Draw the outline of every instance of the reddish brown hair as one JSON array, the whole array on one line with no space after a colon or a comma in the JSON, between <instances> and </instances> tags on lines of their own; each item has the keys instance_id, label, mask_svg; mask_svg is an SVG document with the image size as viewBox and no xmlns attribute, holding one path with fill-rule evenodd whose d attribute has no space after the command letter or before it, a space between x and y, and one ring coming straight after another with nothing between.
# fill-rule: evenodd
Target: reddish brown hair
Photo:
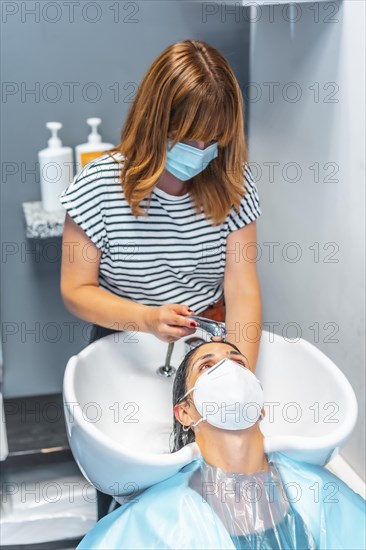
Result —
<instances>
[{"instance_id":1,"label":"reddish brown hair","mask_svg":"<svg viewBox=\"0 0 366 550\"><path fill-rule=\"evenodd\" d=\"M214 225L224 223L231 207L239 208L240 201L244 194L244 168L248 155L244 131L244 105L240 87L227 61L219 51L205 42L197 40L186 40L169 45L154 61L143 78L122 130L120 144L108 152L120 152L123 156L122 160L113 159L122 164L121 181L125 196L135 216L147 214L139 205L144 197L149 197L165 167L166 161L166 139L172 137L173 145L184 140L201 140L208 142L214 140L218 142L218 157L211 161L205 169L189 182L189 191L199 214L202 210Z\"/></svg>"}]
</instances>

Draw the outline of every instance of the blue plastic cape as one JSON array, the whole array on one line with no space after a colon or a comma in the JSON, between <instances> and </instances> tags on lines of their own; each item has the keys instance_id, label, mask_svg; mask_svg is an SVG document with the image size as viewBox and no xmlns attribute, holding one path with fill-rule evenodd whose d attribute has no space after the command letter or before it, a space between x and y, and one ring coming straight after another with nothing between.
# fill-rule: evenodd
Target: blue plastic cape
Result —
<instances>
[{"instance_id":1,"label":"blue plastic cape","mask_svg":"<svg viewBox=\"0 0 366 550\"><path fill-rule=\"evenodd\" d=\"M76 550L105 549L201 549L221 549L280 550L287 549L316 550L357 550L366 548L365 519L365 500L324 467L296 461L279 452L274 452L267 455L269 470L246 476L242 474L228 474L209 465L200 457L184 467L174 476L145 490L135 498L101 519L79 544Z\"/></svg>"}]
</instances>

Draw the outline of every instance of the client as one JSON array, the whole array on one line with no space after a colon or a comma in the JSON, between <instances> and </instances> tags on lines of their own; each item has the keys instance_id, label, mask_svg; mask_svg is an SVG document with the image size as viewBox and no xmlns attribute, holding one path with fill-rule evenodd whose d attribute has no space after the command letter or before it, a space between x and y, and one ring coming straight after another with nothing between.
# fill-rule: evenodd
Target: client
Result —
<instances>
[{"instance_id":1,"label":"client","mask_svg":"<svg viewBox=\"0 0 366 550\"><path fill-rule=\"evenodd\" d=\"M269 550L296 549L353 550L365 548L365 501L338 478L323 467L296 461L279 452L264 453L264 437L258 426L265 413L262 385L252 371L247 368L246 359L235 345L225 342L207 342L190 351L177 370L173 390L174 421L173 452L194 441L199 447L201 455L173 476L145 490L135 498L101 519L80 543L77 549L107 548L112 549L253 549Z\"/></svg>"}]
</instances>

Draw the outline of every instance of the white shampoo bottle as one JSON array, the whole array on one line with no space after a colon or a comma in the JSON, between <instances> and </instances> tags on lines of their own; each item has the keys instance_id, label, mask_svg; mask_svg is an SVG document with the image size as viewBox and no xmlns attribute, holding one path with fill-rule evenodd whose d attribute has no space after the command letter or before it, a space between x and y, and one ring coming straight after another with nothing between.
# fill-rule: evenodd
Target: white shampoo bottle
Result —
<instances>
[{"instance_id":1,"label":"white shampoo bottle","mask_svg":"<svg viewBox=\"0 0 366 550\"><path fill-rule=\"evenodd\" d=\"M103 142L101 136L98 132L98 127L101 122L101 118L94 117L87 119L87 123L91 128L92 130L88 137L88 142L79 145L75 147L76 159L76 169L77 173L82 170L86 164L98 157L103 155L104 151L108 150L114 147L114 144Z\"/></svg>"},{"instance_id":2,"label":"white shampoo bottle","mask_svg":"<svg viewBox=\"0 0 366 550\"><path fill-rule=\"evenodd\" d=\"M40 180L42 203L44 210L51 212L55 211L59 211L64 209L59 200L59 196L65 188L69 186L72 182L74 177L73 156L73 151L71 147L63 147L62 142L56 133L62 128L62 124L58 122L49 122L45 125L52 132L52 136L48 141L48 147L38 152L40 168Z\"/></svg>"}]
</instances>

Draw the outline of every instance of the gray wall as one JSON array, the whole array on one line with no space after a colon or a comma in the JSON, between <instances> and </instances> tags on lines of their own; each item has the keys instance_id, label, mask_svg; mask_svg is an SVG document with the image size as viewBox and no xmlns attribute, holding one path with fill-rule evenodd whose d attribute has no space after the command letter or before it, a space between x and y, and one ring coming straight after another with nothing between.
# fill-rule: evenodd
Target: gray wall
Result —
<instances>
[{"instance_id":1,"label":"gray wall","mask_svg":"<svg viewBox=\"0 0 366 550\"><path fill-rule=\"evenodd\" d=\"M87 345L88 325L68 313L63 306L59 290L61 239L50 239L39 243L25 239L22 201L41 200L38 174L21 175L21 170L35 170L38 151L46 147L49 133L45 126L46 121L60 121L63 125L60 135L65 145L72 146L85 142L88 131L86 119L94 115L102 118L101 133L105 141L115 143L119 141L121 127L139 82L156 56L171 43L188 38L202 39L216 47L227 57L242 87L248 79L249 24L242 19L234 17L223 24L219 16L203 18L201 2L133 1L126 10L126 2L121 2L119 16L111 8L116 2L95 2L101 10L99 14L91 7L83 13L81 9L92 2L80 2L75 8L75 20L70 23L67 9L61 1L59 14L54 8L40 13L39 18L23 11L8 16L3 24L3 42L7 48L3 55L2 78L14 92L3 105L2 136L2 162L14 163L15 174L2 179L1 191L2 197L1 226L3 252L6 245L7 255L3 257L1 291L1 316L3 332L4 373L3 392L6 397L61 392L64 368L69 357ZM21 94L22 89L37 89L41 89L38 96ZM70 81L76 83L74 100L68 93ZM101 90L100 98L93 102L95 89ZM42 2L25 2L27 9Z\"/></svg>"},{"instance_id":2,"label":"gray wall","mask_svg":"<svg viewBox=\"0 0 366 550\"><path fill-rule=\"evenodd\" d=\"M365 2L332 2L332 10L320 11L319 22L314 21L314 4L303 4L300 18L293 28L284 19L281 5L273 10L273 22L269 22L269 7L263 8L261 20L252 25L250 79L262 96L256 101L250 100L250 137L251 159L263 171L257 180L262 199L263 214L259 226L259 240L263 253L258 265L262 285L265 322L276 322L275 333L286 335L286 323L297 323L288 328L288 336L301 336L316 346L333 360L345 374L355 390L359 406L358 423L342 454L361 477L365 478L365 354L364 345L365 323L365 158L365 43L363 24L365 16ZM288 88L288 97L284 92L289 81L298 85L299 101L291 102L286 97L294 98L294 87ZM273 102L268 99L269 82L277 82ZM286 172L286 163L297 163L299 179L294 181L296 173L292 167ZM279 162L272 179L269 173L268 162ZM269 258L269 242L276 243L272 262ZM314 177L317 162L319 167L319 180ZM313 95L319 88L319 97Z\"/></svg>"}]
</instances>

